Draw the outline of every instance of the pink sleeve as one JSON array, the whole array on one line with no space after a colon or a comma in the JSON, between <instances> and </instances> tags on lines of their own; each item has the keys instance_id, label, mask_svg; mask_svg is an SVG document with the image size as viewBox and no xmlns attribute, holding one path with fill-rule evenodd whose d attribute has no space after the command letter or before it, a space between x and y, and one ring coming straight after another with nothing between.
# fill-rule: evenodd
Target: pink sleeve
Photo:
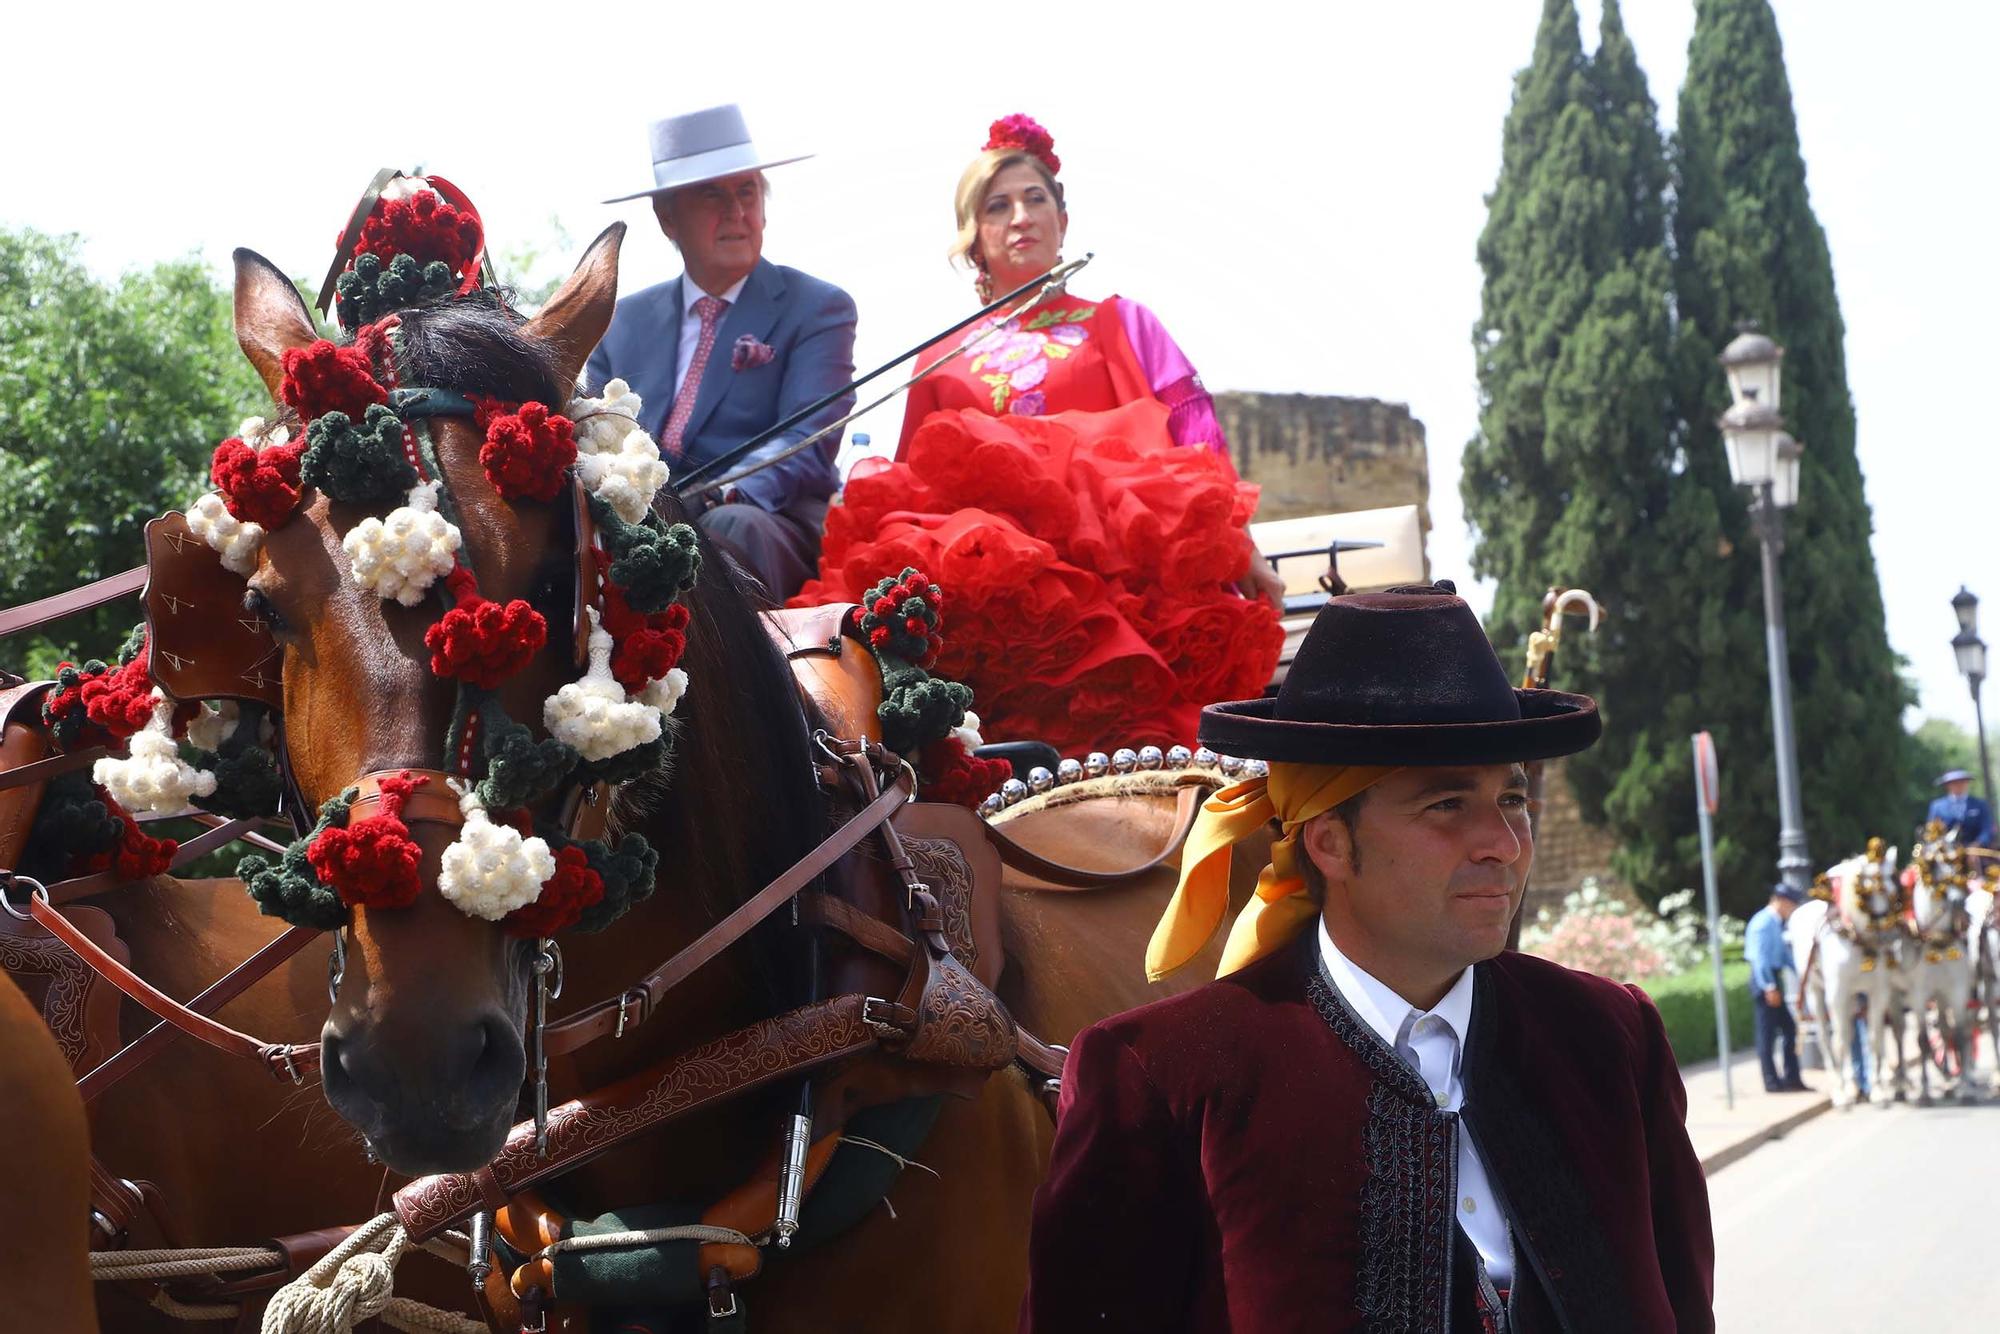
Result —
<instances>
[{"instance_id":1,"label":"pink sleeve","mask_svg":"<svg viewBox=\"0 0 2000 1334\"><path fill-rule=\"evenodd\" d=\"M1121 298L1118 305L1122 326L1154 396L1169 409L1169 429L1177 445L1197 445L1225 455L1229 449L1214 413L1213 401L1186 356L1150 310L1138 302Z\"/></svg>"}]
</instances>

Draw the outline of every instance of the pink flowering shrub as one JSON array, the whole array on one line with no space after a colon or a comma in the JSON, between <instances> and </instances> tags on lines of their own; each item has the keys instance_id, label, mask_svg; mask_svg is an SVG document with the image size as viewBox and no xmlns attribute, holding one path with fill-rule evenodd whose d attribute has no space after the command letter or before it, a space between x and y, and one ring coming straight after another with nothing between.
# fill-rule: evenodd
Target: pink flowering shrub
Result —
<instances>
[{"instance_id":1,"label":"pink flowering shrub","mask_svg":"<svg viewBox=\"0 0 2000 1334\"><path fill-rule=\"evenodd\" d=\"M1567 895L1559 912L1542 909L1522 933L1521 950L1564 965L1624 982L1638 982L1658 976L1670 976L1706 963L1709 956L1705 918L1695 907L1692 891L1680 891L1661 900L1659 914L1635 907L1617 896L1604 893L1593 879L1588 879L1575 891ZM1720 920L1720 937L1725 951L1739 950L1744 924L1724 915Z\"/></svg>"},{"instance_id":2,"label":"pink flowering shrub","mask_svg":"<svg viewBox=\"0 0 2000 1334\"><path fill-rule=\"evenodd\" d=\"M1586 914L1562 917L1535 942L1531 952L1560 964L1623 982L1638 982L1667 970L1665 959L1642 938L1630 915Z\"/></svg>"}]
</instances>

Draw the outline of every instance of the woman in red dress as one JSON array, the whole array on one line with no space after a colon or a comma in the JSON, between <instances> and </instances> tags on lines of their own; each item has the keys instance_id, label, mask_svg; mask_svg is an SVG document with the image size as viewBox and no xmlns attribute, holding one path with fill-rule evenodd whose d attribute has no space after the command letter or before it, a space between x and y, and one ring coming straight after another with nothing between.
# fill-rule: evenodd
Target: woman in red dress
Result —
<instances>
[{"instance_id":1,"label":"woman in red dress","mask_svg":"<svg viewBox=\"0 0 2000 1334\"><path fill-rule=\"evenodd\" d=\"M850 477L843 498L829 513L819 575L797 598L801 604L859 599L876 581L914 565L944 588L947 599L938 672L971 685L986 740L1043 740L1067 754L1119 746L1192 744L1202 704L1261 693L1282 649L1281 586L1247 535L1258 489L1237 479L1201 381L1152 313L1133 301L1062 295L1001 324L991 319L923 353L920 368L946 362L910 390L897 462ZM1068 222L1052 139L1033 120L1015 115L995 123L987 147L964 173L957 191L958 256L973 268L982 302L1054 268Z\"/></svg>"}]
</instances>

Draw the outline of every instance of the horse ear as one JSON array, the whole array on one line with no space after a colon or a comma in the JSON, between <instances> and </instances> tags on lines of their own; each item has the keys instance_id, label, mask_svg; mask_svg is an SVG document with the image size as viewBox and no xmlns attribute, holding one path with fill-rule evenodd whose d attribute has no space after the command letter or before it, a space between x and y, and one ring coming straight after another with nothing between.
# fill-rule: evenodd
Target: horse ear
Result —
<instances>
[{"instance_id":1,"label":"horse ear","mask_svg":"<svg viewBox=\"0 0 2000 1334\"><path fill-rule=\"evenodd\" d=\"M286 350L308 346L319 337L310 312L292 281L267 259L248 248L235 249L234 326L239 345L262 378L275 403L280 401L280 388L283 378L282 356Z\"/></svg>"},{"instance_id":2,"label":"horse ear","mask_svg":"<svg viewBox=\"0 0 2000 1334\"><path fill-rule=\"evenodd\" d=\"M616 300L618 257L627 226L621 222L612 224L595 239L571 275L527 325L527 331L554 346L565 383L574 383L610 324Z\"/></svg>"}]
</instances>

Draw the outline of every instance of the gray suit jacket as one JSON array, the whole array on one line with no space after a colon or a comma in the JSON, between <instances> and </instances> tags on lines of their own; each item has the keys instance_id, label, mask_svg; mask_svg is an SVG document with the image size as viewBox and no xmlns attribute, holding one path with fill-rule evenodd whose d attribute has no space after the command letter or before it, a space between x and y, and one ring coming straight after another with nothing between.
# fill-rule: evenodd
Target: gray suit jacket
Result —
<instances>
[{"instance_id":1,"label":"gray suit jacket","mask_svg":"<svg viewBox=\"0 0 2000 1334\"><path fill-rule=\"evenodd\" d=\"M725 452L852 379L856 307L843 290L797 270L760 260L722 321L683 439L683 458L672 467L678 476ZM610 329L588 361L587 378L595 393L612 378L623 378L642 399L641 425L657 438L671 412L678 367L683 278L676 278L619 300ZM839 482L833 464L841 441L837 431L809 450L738 483L741 498L773 513L832 496ZM777 454L850 411L856 398L852 392L762 448L743 463ZM736 340L748 333L777 354L768 364L739 371L731 367Z\"/></svg>"}]
</instances>

